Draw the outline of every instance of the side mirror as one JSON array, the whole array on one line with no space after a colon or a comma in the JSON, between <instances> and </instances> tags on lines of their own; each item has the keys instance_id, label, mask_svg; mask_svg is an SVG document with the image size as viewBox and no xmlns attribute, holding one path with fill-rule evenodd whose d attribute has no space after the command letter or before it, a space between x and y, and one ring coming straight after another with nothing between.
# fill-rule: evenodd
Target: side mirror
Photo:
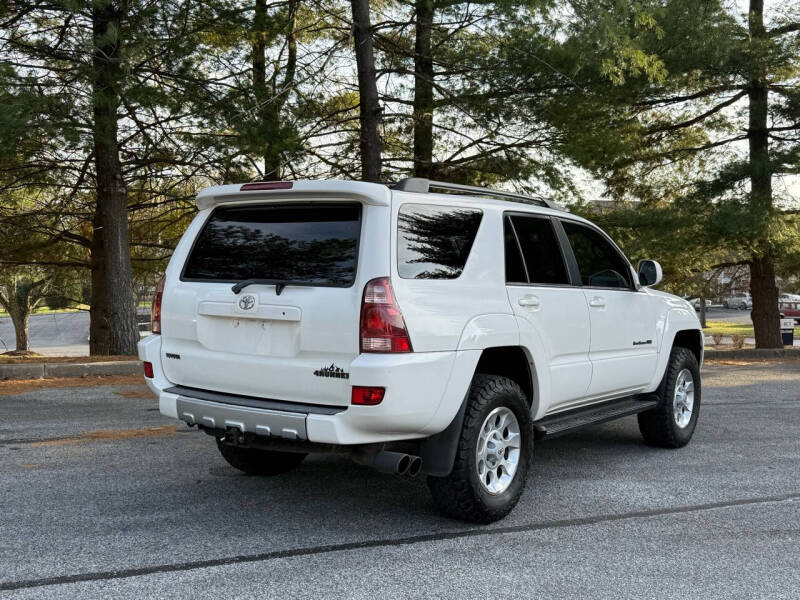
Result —
<instances>
[{"instance_id":1,"label":"side mirror","mask_svg":"<svg viewBox=\"0 0 800 600\"><path fill-rule=\"evenodd\" d=\"M657 261L649 260L641 260L638 265L638 275L639 281L642 286L648 287L656 285L662 280L663 274L661 266Z\"/></svg>"}]
</instances>

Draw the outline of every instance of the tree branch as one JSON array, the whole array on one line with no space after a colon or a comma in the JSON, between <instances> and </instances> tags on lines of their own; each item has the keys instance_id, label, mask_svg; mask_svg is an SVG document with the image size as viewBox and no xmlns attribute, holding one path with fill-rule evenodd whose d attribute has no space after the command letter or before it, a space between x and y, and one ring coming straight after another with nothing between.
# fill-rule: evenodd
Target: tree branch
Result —
<instances>
[{"instance_id":1,"label":"tree branch","mask_svg":"<svg viewBox=\"0 0 800 600\"><path fill-rule=\"evenodd\" d=\"M672 131L688 127L700 122L718 112L724 108L733 104L746 95L748 91L740 91L729 99L717 105L705 112L689 120L673 124L650 128L646 133L649 135L656 133Z\"/></svg>"},{"instance_id":2,"label":"tree branch","mask_svg":"<svg viewBox=\"0 0 800 600\"><path fill-rule=\"evenodd\" d=\"M767 32L768 37L778 37L787 33L795 32L796 31L800 31L800 23L796 22L795 23L791 23L772 29Z\"/></svg>"}]
</instances>

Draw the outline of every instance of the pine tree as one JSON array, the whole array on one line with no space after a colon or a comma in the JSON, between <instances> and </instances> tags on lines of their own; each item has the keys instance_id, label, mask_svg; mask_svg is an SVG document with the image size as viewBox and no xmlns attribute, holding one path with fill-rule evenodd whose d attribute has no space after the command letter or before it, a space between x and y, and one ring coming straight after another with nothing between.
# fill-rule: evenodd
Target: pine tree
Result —
<instances>
[{"instance_id":1,"label":"pine tree","mask_svg":"<svg viewBox=\"0 0 800 600\"><path fill-rule=\"evenodd\" d=\"M720 1L667 0L630 3L569 3L574 15L569 21L554 23L538 50L530 51L531 34L542 31L538 22L517 27L502 49L510 69L499 77L506 90L516 86L515 96L532 120L548 124L557 134L555 150L602 179L611 198L665 206L702 219L701 239L675 237L674 243L719 250L732 262L746 262L750 266L754 324L757 347L780 346L775 269L776 259L798 240L796 221L785 213L786 200L772 188L774 178L797 172L800 153L800 100L797 84L800 73L800 6L789 6L766 24L762 0L751 0L748 15L734 15L728 4Z\"/></svg>"}]
</instances>

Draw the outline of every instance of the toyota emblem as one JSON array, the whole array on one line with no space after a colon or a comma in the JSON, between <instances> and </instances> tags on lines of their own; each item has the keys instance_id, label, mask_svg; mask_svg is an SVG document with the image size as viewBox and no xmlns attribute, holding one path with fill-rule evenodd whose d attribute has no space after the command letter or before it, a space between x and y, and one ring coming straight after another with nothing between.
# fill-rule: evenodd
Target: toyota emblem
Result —
<instances>
[{"instance_id":1,"label":"toyota emblem","mask_svg":"<svg viewBox=\"0 0 800 600\"><path fill-rule=\"evenodd\" d=\"M239 299L238 304L239 308L243 310L248 310L252 309L255 304L255 297L252 295L245 295Z\"/></svg>"}]
</instances>

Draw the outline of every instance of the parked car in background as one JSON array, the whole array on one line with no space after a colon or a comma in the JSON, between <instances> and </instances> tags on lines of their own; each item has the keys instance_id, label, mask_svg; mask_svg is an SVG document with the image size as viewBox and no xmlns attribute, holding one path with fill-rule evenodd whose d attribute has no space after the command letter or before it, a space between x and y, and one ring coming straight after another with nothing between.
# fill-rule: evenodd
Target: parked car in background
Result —
<instances>
[{"instance_id":1,"label":"parked car in background","mask_svg":"<svg viewBox=\"0 0 800 600\"><path fill-rule=\"evenodd\" d=\"M779 302L780 318L794 318L796 324L800 324L800 300L790 301L784 301Z\"/></svg>"},{"instance_id":2,"label":"parked car in background","mask_svg":"<svg viewBox=\"0 0 800 600\"><path fill-rule=\"evenodd\" d=\"M747 294L738 294L729 296L724 298L722 303L724 308L744 310L752 310L752 300L750 294L746 293Z\"/></svg>"},{"instance_id":3,"label":"parked car in background","mask_svg":"<svg viewBox=\"0 0 800 600\"><path fill-rule=\"evenodd\" d=\"M800 294L782 293L779 296L779 301L784 302L800 302Z\"/></svg>"},{"instance_id":4,"label":"parked car in background","mask_svg":"<svg viewBox=\"0 0 800 600\"><path fill-rule=\"evenodd\" d=\"M685 299L694 307L695 311L700 311L700 305L701 299L697 297L690 297ZM706 309L712 308L712 301L706 298L705 303Z\"/></svg>"}]
</instances>

